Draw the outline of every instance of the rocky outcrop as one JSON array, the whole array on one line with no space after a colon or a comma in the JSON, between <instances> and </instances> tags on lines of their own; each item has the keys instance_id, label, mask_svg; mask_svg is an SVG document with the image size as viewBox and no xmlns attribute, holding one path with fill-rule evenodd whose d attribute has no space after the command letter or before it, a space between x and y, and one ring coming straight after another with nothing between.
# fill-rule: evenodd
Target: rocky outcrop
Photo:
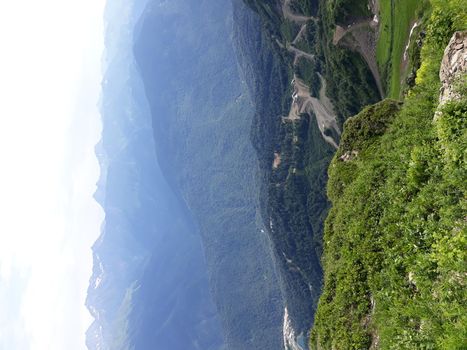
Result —
<instances>
[{"instance_id":1,"label":"rocky outcrop","mask_svg":"<svg viewBox=\"0 0 467 350\"><path fill-rule=\"evenodd\" d=\"M455 88L455 82L461 75L465 75L467 71L467 31L453 33L454 34L445 50L440 70L440 78L442 85L440 93L440 104L443 104L448 101L461 98Z\"/></svg>"}]
</instances>

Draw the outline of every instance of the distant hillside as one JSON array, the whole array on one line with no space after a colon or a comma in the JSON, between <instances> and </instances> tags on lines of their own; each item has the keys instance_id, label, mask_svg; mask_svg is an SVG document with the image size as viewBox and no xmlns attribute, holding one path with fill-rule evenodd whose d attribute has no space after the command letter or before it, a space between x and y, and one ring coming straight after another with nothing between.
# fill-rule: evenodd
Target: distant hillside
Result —
<instances>
[{"instance_id":1,"label":"distant hillside","mask_svg":"<svg viewBox=\"0 0 467 350\"><path fill-rule=\"evenodd\" d=\"M249 136L254 112L247 86L240 75L232 40L233 32L233 12L230 0L172 0L163 2L151 1L139 24L139 33L135 38L134 51L144 84L151 111L157 155L163 172L175 192L180 194L199 226L208 268L208 273L213 300L218 310L227 349L238 350L282 350L282 323L284 309L270 247L270 242L258 212L257 160ZM242 6L241 11L252 18L250 30L254 36L259 30L259 23L250 10Z\"/></svg>"},{"instance_id":2,"label":"distant hillside","mask_svg":"<svg viewBox=\"0 0 467 350\"><path fill-rule=\"evenodd\" d=\"M109 1L106 10L106 46L101 111L103 126L102 139L95 149L102 170L95 197L105 211L105 217L100 236L93 246L94 264L86 304L95 320L87 333L87 346L89 350L164 349L207 350L220 350L223 345L223 336L216 309L211 298L204 256L198 229L182 200L172 190L161 172L156 154L151 118L141 79L133 55L133 34L137 20L144 8L144 2L121 1Z\"/></svg>"},{"instance_id":3,"label":"distant hillside","mask_svg":"<svg viewBox=\"0 0 467 350\"><path fill-rule=\"evenodd\" d=\"M335 21L326 7L320 7L318 1L278 1L246 0L247 4L257 13L261 21L261 32L255 33L251 28L250 19L238 13L236 17L236 41L242 70L249 86L256 112L251 131L251 135L258 157L262 182L260 197L263 218L272 243L280 277L279 282L285 303L284 334L284 346L297 349L306 348L308 335L321 291L322 279L322 268L320 262L324 221L329 205L326 196L327 168L339 141L342 122L365 105L376 102L380 97L372 73L359 53L345 47L338 47L332 43L332 32Z\"/></svg>"},{"instance_id":4,"label":"distant hillside","mask_svg":"<svg viewBox=\"0 0 467 350\"><path fill-rule=\"evenodd\" d=\"M367 310L385 304L387 298L374 302L371 295L381 284L371 285L375 269L383 268L377 264L389 258L388 247L376 245L374 235L390 228L372 225L385 214L412 210L413 219L426 214L407 198L403 209L394 209L385 201L401 195L403 183L400 172L414 162L423 162L409 175L423 178L450 182L435 172L446 165L432 161L436 170L428 168L427 154L443 158L438 152L446 146L436 143L436 127L431 124L436 106L439 81L433 78L421 83L427 75L437 74L444 46L454 30L465 29L465 1L401 1L333 0L329 1L295 0L244 0L261 18L262 34L253 35L247 20L240 18L237 34L241 65L249 84L256 110L252 131L252 139L258 154L264 183L261 192L262 214L272 240L288 317L284 322L284 341L289 348L297 349L307 347L299 341L312 325L318 297L320 301L311 346L318 349L353 349L378 348L379 340L387 346L414 348L424 342L389 342L391 336L402 337L402 323L410 324L413 320L385 313L379 324L384 336L372 332L376 324ZM325 191L328 165L338 143L339 147L329 170L328 194L332 205L323 239L323 225L329 205ZM458 192L452 199L454 208L463 208ZM426 344L432 344L443 327L431 334ZM387 96L396 99L367 108ZM461 328L458 313L449 321ZM387 185L395 191L378 198ZM374 158L379 160L377 169L368 170ZM441 212L452 204L438 204ZM324 271L324 291L321 290L322 267ZM463 118L454 122L463 130ZM463 107L459 109L451 113L463 115ZM317 263L324 247L322 264ZM414 332L407 331L407 337L415 337ZM422 326L423 322L414 323L414 328ZM385 286L384 292L389 293L391 286ZM389 324L389 318L400 323ZM367 260L376 255L380 260ZM401 108L399 99L406 101ZM420 311L413 311L420 319ZM384 147L378 143L385 139Z\"/></svg>"},{"instance_id":5,"label":"distant hillside","mask_svg":"<svg viewBox=\"0 0 467 350\"><path fill-rule=\"evenodd\" d=\"M101 236L93 247L94 265L86 303L95 320L86 337L89 350L139 349L184 350L288 350L467 349L466 287L467 81L467 0L115 0L107 2L105 70L102 100L103 136L96 150L102 170L95 197L107 213Z\"/></svg>"}]
</instances>

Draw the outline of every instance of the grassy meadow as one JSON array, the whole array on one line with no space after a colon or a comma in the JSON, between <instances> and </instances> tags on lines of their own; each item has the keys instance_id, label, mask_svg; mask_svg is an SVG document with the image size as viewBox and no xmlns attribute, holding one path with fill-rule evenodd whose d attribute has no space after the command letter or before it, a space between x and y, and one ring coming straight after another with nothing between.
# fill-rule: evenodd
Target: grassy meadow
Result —
<instances>
[{"instance_id":1,"label":"grassy meadow","mask_svg":"<svg viewBox=\"0 0 467 350\"><path fill-rule=\"evenodd\" d=\"M401 90L401 80L405 72L401 72L402 61L405 49L411 29L417 18L417 10L426 2L418 0L382 0L380 3L380 35L377 47L377 59L380 69L383 81L386 87L387 97L399 99Z\"/></svg>"}]
</instances>

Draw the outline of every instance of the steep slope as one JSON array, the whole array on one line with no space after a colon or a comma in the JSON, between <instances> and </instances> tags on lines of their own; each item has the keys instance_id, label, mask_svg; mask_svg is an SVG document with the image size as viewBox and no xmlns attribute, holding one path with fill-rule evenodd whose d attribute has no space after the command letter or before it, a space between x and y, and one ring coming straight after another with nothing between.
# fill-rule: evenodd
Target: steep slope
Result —
<instances>
[{"instance_id":1,"label":"steep slope","mask_svg":"<svg viewBox=\"0 0 467 350\"><path fill-rule=\"evenodd\" d=\"M409 91L402 105L393 101L386 101L367 108L346 122L340 147L330 166L328 192L332 207L326 222L323 264L325 275L323 295L321 296L310 343L311 349L466 349L467 320L465 312L466 288L466 250L467 116L467 32L458 33L449 41L454 30L466 30L465 1L431 1L432 9L421 54L421 68L417 71L416 86ZM443 84L441 100L439 94L441 85L440 78Z\"/></svg>"},{"instance_id":2,"label":"steep slope","mask_svg":"<svg viewBox=\"0 0 467 350\"><path fill-rule=\"evenodd\" d=\"M267 350L282 349L282 332L283 302L280 296L275 269L270 252L270 243L258 214L256 172L257 164L249 136L253 110L246 86L239 73L232 43L232 8L229 0L155 0L150 2L138 26L134 50L151 110L156 150L165 177L173 190L182 197L200 228L207 264L212 295L222 323L227 348L237 350L263 349Z\"/></svg>"},{"instance_id":3,"label":"steep slope","mask_svg":"<svg viewBox=\"0 0 467 350\"><path fill-rule=\"evenodd\" d=\"M345 48L332 48L332 36L328 33L326 9L318 9L318 1L266 1L246 0L247 4L257 13L256 17L239 12L235 16L237 50L242 68L255 106L256 113L252 128L252 138L260 164L262 217L267 226L274 250L282 294L285 303L284 334L284 346L294 348L306 348L306 343L301 340L307 337L320 293L322 273L319 258L321 254L321 239L324 220L328 207L325 191L328 164L339 141L340 123L354 111L358 111L364 104L376 102L379 98L377 88L370 71L359 55ZM343 73L338 79L333 75L334 70ZM260 33L255 25L259 20L261 24ZM301 13L294 12L301 9L308 11Z\"/></svg>"},{"instance_id":4,"label":"steep slope","mask_svg":"<svg viewBox=\"0 0 467 350\"><path fill-rule=\"evenodd\" d=\"M399 1L336 0L323 2L304 0L244 0L261 18L262 34L253 36L250 19L238 15L237 44L241 64L257 110L251 135L259 157L263 187L260 195L263 219L267 224L276 257L287 317L284 321L285 341L292 348L304 347L295 341L313 322L313 315L321 284L321 267L318 261L321 251L322 224L328 207L324 190L327 179L326 170L339 138L342 125L347 118L360 112L365 105L371 105L387 95L397 98L415 83L415 74L420 64L420 48L424 41L429 2ZM400 105L396 101L384 103L364 112L354 128L368 128L369 137L377 139L391 123ZM330 331L331 327L326 321L348 311L341 305L334 305L337 311L330 307L321 312L319 326ZM452 23L462 14L461 1L454 1L460 14L448 12L453 19L440 15L438 37L443 35L443 27ZM340 158L347 163L358 157L359 150L350 149L342 152L342 145L338 153ZM347 330L346 336L361 340L360 346L365 346L364 337L357 328L355 332ZM325 259L325 269L333 269L334 259ZM352 293L342 296L341 302L352 302ZM359 133L344 137L343 142L349 143ZM365 280L365 272L348 275ZM368 327L368 321L360 319L361 327ZM318 342L319 346L330 347L332 343ZM366 293L368 285L361 285L360 292ZM345 349L353 343L349 342L337 347ZM347 267L361 266L353 260ZM348 175L359 169L351 168Z\"/></svg>"},{"instance_id":5,"label":"steep slope","mask_svg":"<svg viewBox=\"0 0 467 350\"><path fill-rule=\"evenodd\" d=\"M465 348L465 303L465 247L466 119L465 81L457 76L465 69L465 33L458 33L449 44L442 65L441 84L437 76L442 54L454 30L466 29L465 0L388 1L366 0L115 0L107 9L108 18L124 19L107 25L107 68L103 85L103 139L96 149L103 170L96 197L107 212L101 236L93 247L95 262L87 304L96 320L88 332L88 349L161 349L238 350L370 349ZM405 101L387 100L374 104L387 95Z\"/></svg>"},{"instance_id":6,"label":"steep slope","mask_svg":"<svg viewBox=\"0 0 467 350\"><path fill-rule=\"evenodd\" d=\"M272 241L280 278L281 289L285 304L287 317L284 321L285 337L298 338L302 332L306 332L312 320L314 304L319 294L320 278L320 269L317 253L313 254L317 247L314 229L319 230L319 217L326 205L326 200L318 193L310 196L307 170L315 182L323 181L326 166L306 169L304 165L310 157L318 164L325 164L332 153L332 146L328 146L320 137L314 116L301 115L293 121L283 121L286 116L290 114L291 76L289 66L290 58L286 50L281 48L270 36L269 32L261 30L254 38L251 34L252 23L258 23L258 19L251 15L247 16L238 13L236 17L237 39L237 47L246 79L255 103L256 113L252 131L252 136L259 160L263 185L260 195L262 207L262 214ZM313 144L315 148L324 152L316 154L306 152L298 145ZM317 210L310 219L307 214L307 207L315 205ZM287 175L295 169L295 174ZM289 322L291 327L285 327Z\"/></svg>"}]
</instances>

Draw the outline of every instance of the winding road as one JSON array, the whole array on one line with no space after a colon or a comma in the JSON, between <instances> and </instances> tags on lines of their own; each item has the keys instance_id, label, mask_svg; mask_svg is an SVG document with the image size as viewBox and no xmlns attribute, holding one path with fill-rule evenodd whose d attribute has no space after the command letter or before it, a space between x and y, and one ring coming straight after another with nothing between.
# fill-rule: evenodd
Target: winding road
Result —
<instances>
[{"instance_id":1,"label":"winding road","mask_svg":"<svg viewBox=\"0 0 467 350\"><path fill-rule=\"evenodd\" d=\"M310 16L310 17L305 16L301 15L297 15L296 13L293 13L290 7L290 1L292 0L284 0L282 6L282 10L284 17L285 18L299 25L304 25L310 20L316 20L316 18Z\"/></svg>"},{"instance_id":2,"label":"winding road","mask_svg":"<svg viewBox=\"0 0 467 350\"><path fill-rule=\"evenodd\" d=\"M301 115L305 113L311 115L315 115L318 127L324 140L335 148L339 148L337 142L330 136L326 135L326 130L333 129L340 135L340 130L337 123L333 105L326 95L326 81L320 74L321 86L318 98L310 96L310 87L305 84L295 73L292 82L294 87L294 91L292 96L293 100L289 113L287 117L283 117L283 121L288 122L293 122L299 120ZM282 9L285 18L301 26L300 30L296 37L291 43L287 42L285 48L294 55L294 60L293 65L296 67L300 58L305 58L311 61L315 59L314 55L299 49L294 46L301 38L306 29L307 22L311 20L316 20L316 18L298 15L293 13L290 8L290 0L283 0ZM283 48L285 46L278 41L278 45Z\"/></svg>"}]
</instances>

